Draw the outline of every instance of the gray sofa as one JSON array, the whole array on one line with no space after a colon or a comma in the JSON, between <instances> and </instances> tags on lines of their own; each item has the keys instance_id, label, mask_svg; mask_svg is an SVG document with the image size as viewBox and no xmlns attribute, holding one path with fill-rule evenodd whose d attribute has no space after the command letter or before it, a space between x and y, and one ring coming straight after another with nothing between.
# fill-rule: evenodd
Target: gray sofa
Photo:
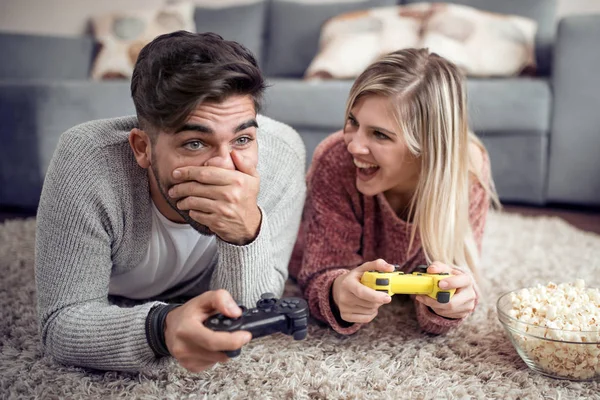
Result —
<instances>
[{"instance_id":1,"label":"gray sofa","mask_svg":"<svg viewBox=\"0 0 600 400\"><path fill-rule=\"evenodd\" d=\"M495 12L519 14L535 19L539 25L536 48L539 71L536 77L468 79L470 125L487 146L498 191L503 201L535 204L564 203L575 205L600 205L600 156L600 76L595 72L600 64L600 52L596 50L600 37L600 15L564 18L556 28L554 15L555 0L456 0L456 2ZM88 36L72 38L47 37L0 33L0 50L3 57L0 66L0 205L32 209L36 207L45 171L61 133L72 126L88 120L126 115L134 112L127 81L94 82L88 78L95 49L94 40ZM296 0L262 0L254 3L222 9L197 9L195 17L198 31L214 31L229 39L243 43L256 54L269 82L263 113L290 125L300 132L306 144L308 162L316 145L327 135L341 128L345 101L352 81L307 82L301 79L304 71L317 51L319 28L326 19L343 12L371 7L416 2L412 0L375 0L304 3Z\"/></svg>"}]
</instances>

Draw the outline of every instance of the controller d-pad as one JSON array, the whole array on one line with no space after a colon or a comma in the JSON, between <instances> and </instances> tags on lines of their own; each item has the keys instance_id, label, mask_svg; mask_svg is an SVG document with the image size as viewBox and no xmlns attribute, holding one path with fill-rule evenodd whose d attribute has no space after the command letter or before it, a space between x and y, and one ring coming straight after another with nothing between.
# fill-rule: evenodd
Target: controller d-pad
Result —
<instances>
[{"instance_id":1,"label":"controller d-pad","mask_svg":"<svg viewBox=\"0 0 600 400\"><path fill-rule=\"evenodd\" d=\"M300 300L296 299L294 299L290 300L291 303L296 304L296 305L300 303Z\"/></svg>"}]
</instances>

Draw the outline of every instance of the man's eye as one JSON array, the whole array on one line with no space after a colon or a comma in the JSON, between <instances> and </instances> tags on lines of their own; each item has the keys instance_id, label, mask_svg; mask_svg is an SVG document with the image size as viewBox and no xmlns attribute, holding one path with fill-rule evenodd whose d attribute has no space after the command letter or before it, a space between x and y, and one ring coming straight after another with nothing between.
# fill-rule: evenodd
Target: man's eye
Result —
<instances>
[{"instance_id":1,"label":"man's eye","mask_svg":"<svg viewBox=\"0 0 600 400\"><path fill-rule=\"evenodd\" d=\"M239 145L245 145L249 144L252 140L251 138L246 136L243 136L236 139L236 144Z\"/></svg>"},{"instance_id":2,"label":"man's eye","mask_svg":"<svg viewBox=\"0 0 600 400\"><path fill-rule=\"evenodd\" d=\"M195 140L196 141L191 141L185 144L184 147L185 148L193 151L198 150L204 147L203 143L199 141Z\"/></svg>"}]
</instances>

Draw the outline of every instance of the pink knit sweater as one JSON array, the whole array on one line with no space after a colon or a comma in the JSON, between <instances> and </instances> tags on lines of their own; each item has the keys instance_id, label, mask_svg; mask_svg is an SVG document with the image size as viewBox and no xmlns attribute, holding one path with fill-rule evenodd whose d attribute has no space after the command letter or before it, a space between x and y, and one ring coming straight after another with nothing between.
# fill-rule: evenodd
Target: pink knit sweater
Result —
<instances>
[{"instance_id":1,"label":"pink knit sweater","mask_svg":"<svg viewBox=\"0 0 600 400\"><path fill-rule=\"evenodd\" d=\"M297 279L309 304L313 317L329 324L336 331L342 334L351 334L358 330L362 324L340 325L331 310L330 293L334 280L343 273L366 262L381 258L391 264L399 264L403 272L412 272L419 264L427 264L417 233L412 247L408 253L411 224L397 217L382 193L372 197L362 195L356 188L356 168L343 140L342 132L338 132L325 139L315 150L311 167L307 175L307 198L298 238L289 267L290 275ZM489 198L480 183L473 183L470 192L470 221L477 244L480 249L489 203ZM432 312L422 303L414 301L418 323L424 331L436 334L444 333L462 323L461 319L447 319ZM484 155L483 176L489 178L489 160Z\"/></svg>"}]
</instances>

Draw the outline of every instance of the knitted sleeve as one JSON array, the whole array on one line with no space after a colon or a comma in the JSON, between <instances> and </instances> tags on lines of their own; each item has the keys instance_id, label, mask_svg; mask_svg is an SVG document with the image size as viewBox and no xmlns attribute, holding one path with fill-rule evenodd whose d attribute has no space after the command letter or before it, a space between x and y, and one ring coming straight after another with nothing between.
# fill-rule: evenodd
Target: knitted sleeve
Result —
<instances>
[{"instance_id":1,"label":"knitted sleeve","mask_svg":"<svg viewBox=\"0 0 600 400\"><path fill-rule=\"evenodd\" d=\"M312 316L321 321L327 323L338 333L349 334L358 330L361 325L355 324L342 326L333 313L330 301L330 294L334 279L363 263L360 251L362 227L358 210L360 206L352 178L342 167L342 157L344 153L331 148L331 143L334 137L330 137L317 148L307 179L308 195L306 201L299 242L304 251L302 256L294 259L290 268L297 277L299 283L309 304Z\"/></svg>"},{"instance_id":2,"label":"knitted sleeve","mask_svg":"<svg viewBox=\"0 0 600 400\"><path fill-rule=\"evenodd\" d=\"M259 123L264 134L259 139L263 150L259 156L264 160L260 165L261 183L258 201L262 215L262 219L259 233L253 242L243 246L234 245L217 239L219 259L211 278L210 289L222 288L229 291L234 299L248 307L254 307L261 294L271 292L278 296L282 295L288 275L288 265L300 223L306 190L305 175L305 152L304 145L298 133L287 125L262 117Z\"/></svg>"},{"instance_id":3,"label":"knitted sleeve","mask_svg":"<svg viewBox=\"0 0 600 400\"><path fill-rule=\"evenodd\" d=\"M102 154L91 148L89 142L68 133L62 137L46 175L37 215L37 222L35 267L41 337L44 351L61 363L98 369L136 371L143 368L163 364L170 359L157 359L147 342L145 334L145 321L150 308L159 303L152 302L129 308L113 305L108 302L109 281L112 267L112 244L115 239L112 217L119 214L113 210L114 196L109 184L111 176Z\"/></svg>"}]
</instances>

